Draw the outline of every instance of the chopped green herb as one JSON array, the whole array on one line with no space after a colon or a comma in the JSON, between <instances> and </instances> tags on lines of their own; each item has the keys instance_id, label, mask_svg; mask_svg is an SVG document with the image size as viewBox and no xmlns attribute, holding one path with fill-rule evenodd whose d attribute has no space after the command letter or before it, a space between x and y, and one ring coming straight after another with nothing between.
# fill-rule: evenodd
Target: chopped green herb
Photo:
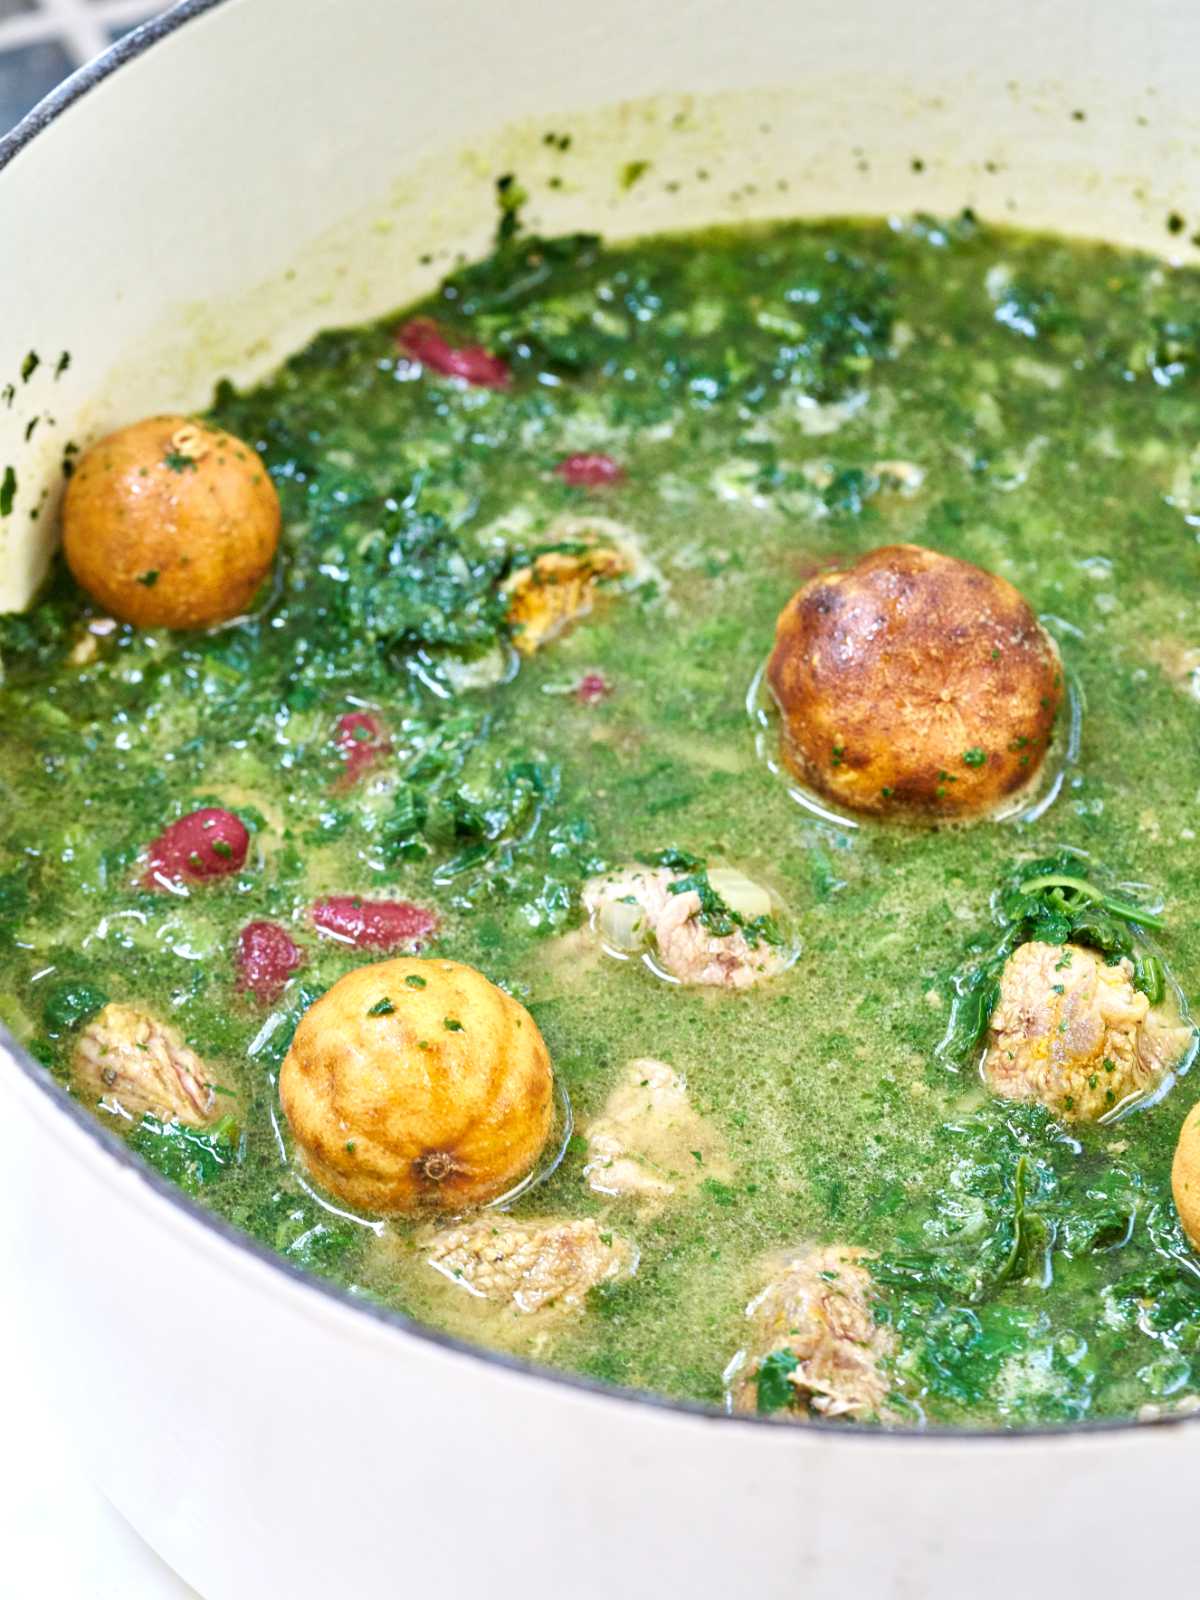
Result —
<instances>
[{"instance_id":1,"label":"chopped green herb","mask_svg":"<svg viewBox=\"0 0 1200 1600\"><path fill-rule=\"evenodd\" d=\"M45 995L42 1005L43 1020L48 1031L55 1033L68 1031L88 1021L108 1004L109 996L105 991L93 984L85 982L61 982L54 985Z\"/></svg>"},{"instance_id":2,"label":"chopped green herb","mask_svg":"<svg viewBox=\"0 0 1200 1600\"><path fill-rule=\"evenodd\" d=\"M799 1360L791 1350L782 1349L771 1352L760 1363L756 1377L757 1409L759 1415L769 1415L785 1409L792 1405L796 1398L796 1388L790 1380L799 1368Z\"/></svg>"},{"instance_id":3,"label":"chopped green herb","mask_svg":"<svg viewBox=\"0 0 1200 1600\"><path fill-rule=\"evenodd\" d=\"M203 1130L172 1121L165 1122L147 1114L129 1137L130 1146L163 1175L191 1194L197 1194L242 1160L242 1140L237 1123L231 1117L223 1118L213 1129Z\"/></svg>"},{"instance_id":4,"label":"chopped green herb","mask_svg":"<svg viewBox=\"0 0 1200 1600\"><path fill-rule=\"evenodd\" d=\"M521 227L520 212L528 197L527 193L512 174L504 174L496 180L496 192L500 215L497 233L497 245L501 247L514 240Z\"/></svg>"},{"instance_id":5,"label":"chopped green herb","mask_svg":"<svg viewBox=\"0 0 1200 1600\"><path fill-rule=\"evenodd\" d=\"M723 1207L733 1206L736 1202L736 1192L733 1187L713 1178L705 1178L701 1184L701 1190L717 1205Z\"/></svg>"}]
</instances>

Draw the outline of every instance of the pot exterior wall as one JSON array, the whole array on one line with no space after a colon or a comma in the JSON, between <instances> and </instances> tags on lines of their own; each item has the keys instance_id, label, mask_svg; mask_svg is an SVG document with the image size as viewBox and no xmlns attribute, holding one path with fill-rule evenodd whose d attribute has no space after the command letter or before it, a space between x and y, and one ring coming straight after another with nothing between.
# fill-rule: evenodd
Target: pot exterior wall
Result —
<instances>
[{"instance_id":1,"label":"pot exterior wall","mask_svg":"<svg viewBox=\"0 0 1200 1600\"><path fill-rule=\"evenodd\" d=\"M259 373L318 326L377 314L431 284L455 248L481 249L493 224L492 179L512 166L533 180L538 224L622 232L765 214L960 208L1166 248L1165 213L1194 195L1200 149L1193 105L1200 13L1168 1L1061 0L1054 6L913 0L900 14L883 0L674 0L671 5L412 0L231 0L197 15L77 101L0 170L0 230L23 247L7 255L0 285L0 380L35 348L43 363L0 420L0 462L19 469L18 509L0 527L0 606L23 604L47 557L54 489L63 448L134 414L203 403L215 375ZM156 1548L210 1600L337 1593L554 1596L887 1597L1109 1595L1167 1585L1195 1567L1189 1513L1200 1459L1200 1425L1008 1440L899 1438L731 1423L550 1381L383 1324L239 1247L117 1159L14 1062L0 1059L0 1203L13 1314L29 1322L30 1366L54 1392L99 1483ZM546 190L546 128L578 131L564 191ZM651 159L655 179L623 194L615 174L626 159ZM1113 1523L1129 1505L1149 1507L1147 1545ZM27 414L38 407L57 418L24 441Z\"/></svg>"},{"instance_id":2,"label":"pot exterior wall","mask_svg":"<svg viewBox=\"0 0 1200 1600\"><path fill-rule=\"evenodd\" d=\"M1200 1429L1188 1425L1026 1439L904 1439L731 1422L593 1392L508 1368L396 1330L230 1244L123 1165L13 1067L0 1078L7 1146L0 1206L18 1219L5 1281L20 1284L33 1376L50 1388L97 1481L152 1544L208 1600L245 1600L248 1594L318 1600L336 1594L486 1596L491 1600L611 1600L612 1595L756 1596L756 1600L973 1597L984 1600L1069 1593L1105 1597L1168 1586L1194 1557L1191 1517ZM1133 1486L1154 1515L1147 1543L1112 1530Z\"/></svg>"}]
</instances>

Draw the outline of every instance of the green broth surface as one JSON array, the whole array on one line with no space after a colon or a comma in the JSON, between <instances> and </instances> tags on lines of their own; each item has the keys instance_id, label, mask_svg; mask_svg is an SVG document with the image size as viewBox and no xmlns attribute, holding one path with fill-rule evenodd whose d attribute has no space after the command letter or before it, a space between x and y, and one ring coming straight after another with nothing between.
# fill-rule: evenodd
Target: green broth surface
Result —
<instances>
[{"instance_id":1,"label":"green broth surface","mask_svg":"<svg viewBox=\"0 0 1200 1600\"><path fill-rule=\"evenodd\" d=\"M239 1134L214 1155L145 1126L132 1135L141 1152L236 1225L306 1268L471 1338L508 1338L424 1268L397 1224L388 1248L305 1186L278 1109L277 1071L303 1007L365 955L314 934L308 908L330 892L400 897L437 909L441 927L426 951L473 963L531 1007L583 1127L633 1056L667 1060L728 1144L734 1172L647 1216L588 1190L578 1138L551 1179L515 1204L518 1216L602 1216L640 1248L638 1273L516 1348L599 1379L716 1404L766 1257L835 1240L891 1255L980 1247L1012 1226L1016 1164L1024 1156L1031 1230L1008 1277L975 1301L920 1273L881 1282L880 1314L898 1330L895 1384L911 1421L1022 1427L1177 1408L1200 1390L1200 1272L1170 1203L1170 1161L1191 1084L1109 1125L1064 1128L1040 1110L988 1098L972 1061L939 1057L955 969L990 925L990 896L1017 862L1070 846L1165 910L1158 947L1185 996L1200 989L1197 533L1200 523L1200 279L1117 249L993 229L968 214L952 221L802 223L617 244L508 238L489 261L455 274L429 303L371 326L325 333L255 390L219 387L210 416L260 449L283 500L284 532L276 579L247 620L191 637L116 627L80 665L66 660L92 613L61 570L34 611L0 623L0 1014L16 1037L66 1083L75 1033L61 986L80 983L168 1018L238 1092ZM832 821L797 803L760 751L747 699L787 597L820 567L904 539L970 560L1014 582L1057 637L1081 713L1079 748L1041 816L954 829ZM578 898L589 873L670 847L738 867L779 894L803 946L792 968L747 992L689 989L597 952ZM645 571L518 668L504 635L498 585L520 557L600 517L635 535ZM138 854L169 820L204 803L235 807L255 829L245 870L177 897L139 886ZM269 1011L237 992L232 954L240 928L263 917L289 926L308 961ZM486 345L512 365L510 388L469 387L405 359L394 330L414 315L435 317L453 343ZM393 740L388 759L348 788L333 740L337 717L367 705ZM573 488L553 469L574 452L606 452L624 475L606 486ZM499 649L510 665L503 681L463 686ZM592 702L575 690L592 673L610 690Z\"/></svg>"}]
</instances>

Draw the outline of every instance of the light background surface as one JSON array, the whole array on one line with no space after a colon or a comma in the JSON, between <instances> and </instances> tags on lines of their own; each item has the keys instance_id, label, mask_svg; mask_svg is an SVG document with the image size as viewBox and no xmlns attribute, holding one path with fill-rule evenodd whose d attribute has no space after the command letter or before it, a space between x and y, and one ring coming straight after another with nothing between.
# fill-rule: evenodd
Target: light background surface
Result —
<instances>
[{"instance_id":1,"label":"light background surface","mask_svg":"<svg viewBox=\"0 0 1200 1600\"><path fill-rule=\"evenodd\" d=\"M148 17L166 8L152 0L0 0L0 134L6 131L63 78Z\"/></svg>"}]
</instances>

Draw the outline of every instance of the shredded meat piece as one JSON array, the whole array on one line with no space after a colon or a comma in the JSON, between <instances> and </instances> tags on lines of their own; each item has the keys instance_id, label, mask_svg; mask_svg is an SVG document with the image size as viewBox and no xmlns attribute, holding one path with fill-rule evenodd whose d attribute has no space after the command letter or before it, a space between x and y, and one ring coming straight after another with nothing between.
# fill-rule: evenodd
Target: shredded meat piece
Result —
<instances>
[{"instance_id":1,"label":"shredded meat piece","mask_svg":"<svg viewBox=\"0 0 1200 1600\"><path fill-rule=\"evenodd\" d=\"M892 1387L882 1365L895 1349L894 1334L874 1318L875 1285L865 1264L870 1254L857 1247L834 1245L817 1248L786 1260L745 1310L751 1328L746 1345L727 1370L733 1408L744 1411L757 1409L757 1375L764 1358L778 1351L790 1352L798 1363L788 1379L794 1391L793 1414L802 1419L809 1416L888 1419L887 1397Z\"/></svg>"},{"instance_id":2,"label":"shredded meat piece","mask_svg":"<svg viewBox=\"0 0 1200 1600\"><path fill-rule=\"evenodd\" d=\"M631 1243L620 1236L603 1233L594 1219L515 1220L497 1213L433 1235L426 1239L423 1250L428 1264L472 1294L488 1300L507 1303L517 1312L529 1314L579 1306L589 1289L635 1272L638 1254Z\"/></svg>"},{"instance_id":3,"label":"shredded meat piece","mask_svg":"<svg viewBox=\"0 0 1200 1600\"><path fill-rule=\"evenodd\" d=\"M616 548L598 545L576 554L553 551L539 555L531 565L516 570L505 583L509 600L507 619L514 632L514 644L523 655L531 655L563 632L569 625L587 615L593 607L599 582L627 574L631 568L630 557Z\"/></svg>"},{"instance_id":4,"label":"shredded meat piece","mask_svg":"<svg viewBox=\"0 0 1200 1600\"><path fill-rule=\"evenodd\" d=\"M645 1199L665 1198L675 1193L676 1183L654 1171L644 1158L627 1153L617 1136L594 1129L587 1135L588 1161L584 1168L584 1175L590 1188L597 1192L613 1196L633 1196Z\"/></svg>"},{"instance_id":5,"label":"shredded meat piece","mask_svg":"<svg viewBox=\"0 0 1200 1600\"><path fill-rule=\"evenodd\" d=\"M1193 1032L1151 1005L1146 995L1132 987L1133 966L1126 958L1108 966L1099 952L1080 945L1051 945L1033 940L1018 947L1008 959L1001 977L999 999L990 1020L983 1071L988 1086L1000 1097L1042 1103L1067 1121L1093 1121L1155 1088L1186 1051Z\"/></svg>"},{"instance_id":6,"label":"shredded meat piece","mask_svg":"<svg viewBox=\"0 0 1200 1600\"><path fill-rule=\"evenodd\" d=\"M1146 647L1146 654L1177 687L1195 699L1200 699L1200 648L1186 644L1178 639L1160 639L1150 640Z\"/></svg>"},{"instance_id":7,"label":"shredded meat piece","mask_svg":"<svg viewBox=\"0 0 1200 1600\"><path fill-rule=\"evenodd\" d=\"M712 933L700 919L701 900L693 890L674 895L669 888L679 875L668 869L632 867L591 879L584 887L583 903L595 920L605 903L634 899L645 914L658 963L668 975L685 984L744 989L785 969L792 955L786 947L759 941L752 945L741 930L721 937Z\"/></svg>"},{"instance_id":8,"label":"shredded meat piece","mask_svg":"<svg viewBox=\"0 0 1200 1600\"><path fill-rule=\"evenodd\" d=\"M630 1061L600 1114L585 1129L589 1157L583 1172L589 1187L599 1193L654 1202L697 1186L706 1177L722 1180L732 1175L721 1139L689 1102L685 1080L664 1062L647 1058Z\"/></svg>"},{"instance_id":9,"label":"shredded meat piece","mask_svg":"<svg viewBox=\"0 0 1200 1600\"><path fill-rule=\"evenodd\" d=\"M147 1113L166 1121L172 1120L201 1127L215 1119L216 1095L208 1067L174 1030L149 1013L127 1004L110 1003L82 1030L76 1045L72 1064L77 1086L105 1106L136 1119Z\"/></svg>"}]
</instances>

